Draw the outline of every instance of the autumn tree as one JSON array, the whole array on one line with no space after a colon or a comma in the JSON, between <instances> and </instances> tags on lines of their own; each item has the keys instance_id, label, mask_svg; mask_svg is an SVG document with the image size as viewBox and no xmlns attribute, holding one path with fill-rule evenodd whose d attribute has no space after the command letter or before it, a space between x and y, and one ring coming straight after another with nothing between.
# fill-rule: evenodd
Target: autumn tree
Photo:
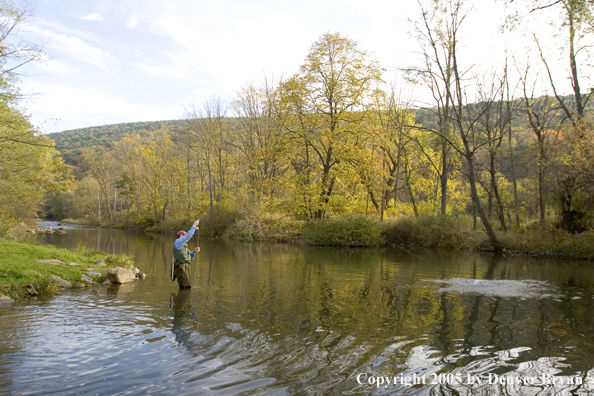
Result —
<instances>
[{"instance_id":1,"label":"autumn tree","mask_svg":"<svg viewBox=\"0 0 594 396\"><path fill-rule=\"evenodd\" d=\"M233 160L230 129L226 118L230 108L229 103L219 97L211 97L203 103L202 107L190 106L186 109L185 117L191 129L195 135L196 158L195 163L203 183L207 186L210 212L214 211L215 202L221 199L225 191L229 188L232 177L230 170Z\"/></svg>"},{"instance_id":2,"label":"autumn tree","mask_svg":"<svg viewBox=\"0 0 594 396\"><path fill-rule=\"evenodd\" d=\"M0 1L0 178L0 234L4 233L15 222L34 217L41 205L43 195L57 189L66 181L65 174L67 170L54 148L53 142L36 131L18 107L21 98L17 86L19 68L32 61L40 59L42 55L41 46L23 36L22 31L31 15L29 7L16 5L7 1Z\"/></svg>"},{"instance_id":3,"label":"autumn tree","mask_svg":"<svg viewBox=\"0 0 594 396\"><path fill-rule=\"evenodd\" d=\"M427 6L420 5L420 18L415 24L423 54L423 66L412 69L416 74L421 76L432 92L437 93L437 103L447 103L441 107L441 116L444 120L445 128L442 123L432 131L442 138L464 159L472 203L495 250L499 250L503 248L496 235L479 196L476 165L476 153L488 143L478 128L477 121L487 109L486 104L477 103L470 107L466 72L470 69L463 67L460 56L460 41L459 34L463 23L469 12L468 4L460 0L438 0ZM457 133L455 137L450 128Z\"/></svg>"},{"instance_id":4,"label":"autumn tree","mask_svg":"<svg viewBox=\"0 0 594 396\"><path fill-rule=\"evenodd\" d=\"M285 158L288 152L284 139L284 132L279 121L278 92L267 79L261 87L250 84L239 90L234 103L234 110L237 116L235 123L234 144L237 148L241 159L239 163L247 179L250 196L259 200L265 196L269 199L273 199L279 192L280 186L278 178L284 175L287 169Z\"/></svg>"},{"instance_id":5,"label":"autumn tree","mask_svg":"<svg viewBox=\"0 0 594 396\"><path fill-rule=\"evenodd\" d=\"M580 83L584 75L584 70L588 68L588 60L589 49L592 44L592 35L594 27L594 3L589 0L545 0L527 1L513 1L514 8L508 17L509 26L514 29L520 25L528 25L529 29L542 24L543 21L547 21L560 32L561 45L555 46L567 60L568 72L566 77L570 80L573 97L564 96L559 87L560 76L555 75L545 50L541 45L542 39L541 34L533 33L534 41L540 58L547 72L547 76L555 97L564 113L574 126L578 127L585 115L585 105L592 93L583 94Z\"/></svg>"},{"instance_id":6,"label":"autumn tree","mask_svg":"<svg viewBox=\"0 0 594 396\"><path fill-rule=\"evenodd\" d=\"M376 61L370 58L366 52L359 49L357 43L336 33L325 33L313 44L299 73L285 84L287 99L294 116L292 125L289 126L295 155L291 161L304 189L303 204L307 215L320 219L324 218L333 193L343 171L365 150L368 135L365 130L365 121L369 115L369 108L374 90L381 81L382 71Z\"/></svg>"},{"instance_id":7,"label":"autumn tree","mask_svg":"<svg viewBox=\"0 0 594 396\"><path fill-rule=\"evenodd\" d=\"M35 217L43 202L44 195L48 192L55 191L64 187L68 181L66 177L67 169L53 147L53 142L45 136L38 135L26 118L17 110L8 106L4 101L0 100L0 163L0 234L6 231L9 226L15 222Z\"/></svg>"}]
</instances>

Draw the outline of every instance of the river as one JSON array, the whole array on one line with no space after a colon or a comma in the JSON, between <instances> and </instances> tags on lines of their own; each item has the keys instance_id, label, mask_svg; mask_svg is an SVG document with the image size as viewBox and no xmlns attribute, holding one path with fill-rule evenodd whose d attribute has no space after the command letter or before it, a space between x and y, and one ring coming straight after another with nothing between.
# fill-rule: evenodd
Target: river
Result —
<instances>
[{"instance_id":1,"label":"river","mask_svg":"<svg viewBox=\"0 0 594 396\"><path fill-rule=\"evenodd\" d=\"M80 243L112 253L130 253L147 278L129 285L68 292L49 298L21 301L0 310L0 395L367 395L402 394L436 395L467 394L551 395L562 391L594 395L594 266L591 262L483 255L469 252L423 251L407 252L401 249L346 249L210 240L194 236L189 247L199 244L202 249L192 267L193 289L179 292L177 284L167 280L174 236L149 235L117 230L74 228L63 234L39 234L39 241L73 249Z\"/></svg>"}]
</instances>

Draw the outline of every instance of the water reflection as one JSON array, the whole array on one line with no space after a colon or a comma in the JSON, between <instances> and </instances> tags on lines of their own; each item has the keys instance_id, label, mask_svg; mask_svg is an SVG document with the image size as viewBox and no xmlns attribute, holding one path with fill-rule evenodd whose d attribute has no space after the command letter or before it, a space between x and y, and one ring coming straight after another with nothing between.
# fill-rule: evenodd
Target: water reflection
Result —
<instances>
[{"instance_id":1,"label":"water reflection","mask_svg":"<svg viewBox=\"0 0 594 396\"><path fill-rule=\"evenodd\" d=\"M74 249L81 240L87 247L134 254L138 266L149 275L145 280L125 287L100 289L95 293L73 293L35 304L19 304L0 312L0 372L11 380L0 380L0 391L72 394L113 394L118 392L168 394L456 394L491 394L502 389L451 383L380 387L358 382L357 375L431 378L440 374L525 376L540 371L556 376L584 375L594 367L594 323L590 314L594 293L592 264L585 262L569 262L451 252L417 252L413 254L397 250L339 249L202 240L202 251L192 267L193 289L181 291L168 275L173 239L156 235L140 235L118 230L74 230L64 235L40 235L41 240ZM41 365L70 359L68 375L56 369L36 370ZM86 384L72 390L64 385L65 378ZM540 388L546 395L560 388ZM73 336L74 322L80 336ZM530 395L531 389L516 389ZM17 339L20 348L11 348Z\"/></svg>"},{"instance_id":2,"label":"water reflection","mask_svg":"<svg viewBox=\"0 0 594 396\"><path fill-rule=\"evenodd\" d=\"M195 316L192 311L191 302L191 289L180 289L176 294L172 294L173 326L172 330L175 335L176 339L180 344L185 345L189 336L189 332L193 330L191 324L191 323Z\"/></svg>"}]
</instances>

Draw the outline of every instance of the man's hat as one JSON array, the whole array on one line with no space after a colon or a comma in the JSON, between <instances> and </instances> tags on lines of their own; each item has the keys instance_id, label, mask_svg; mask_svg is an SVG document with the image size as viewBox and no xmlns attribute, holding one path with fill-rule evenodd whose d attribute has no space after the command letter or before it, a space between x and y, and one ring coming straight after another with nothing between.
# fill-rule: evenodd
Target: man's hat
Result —
<instances>
[{"instance_id":1,"label":"man's hat","mask_svg":"<svg viewBox=\"0 0 594 396\"><path fill-rule=\"evenodd\" d=\"M177 236L179 237L187 234L185 231L181 230L177 232Z\"/></svg>"}]
</instances>

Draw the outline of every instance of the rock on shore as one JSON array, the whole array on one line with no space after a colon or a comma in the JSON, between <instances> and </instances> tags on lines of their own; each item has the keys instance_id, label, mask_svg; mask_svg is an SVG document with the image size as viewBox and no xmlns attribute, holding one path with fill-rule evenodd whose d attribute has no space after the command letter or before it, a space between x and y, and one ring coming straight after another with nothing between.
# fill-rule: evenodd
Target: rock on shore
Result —
<instances>
[{"instance_id":1,"label":"rock on shore","mask_svg":"<svg viewBox=\"0 0 594 396\"><path fill-rule=\"evenodd\" d=\"M112 283L120 284L132 282L135 280L136 276L134 272L122 267L114 267L116 268L111 268L107 270L107 279Z\"/></svg>"},{"instance_id":2,"label":"rock on shore","mask_svg":"<svg viewBox=\"0 0 594 396\"><path fill-rule=\"evenodd\" d=\"M51 275L50 278L57 284L62 288L70 288L72 287L72 283L61 278L57 276L53 275Z\"/></svg>"}]
</instances>

